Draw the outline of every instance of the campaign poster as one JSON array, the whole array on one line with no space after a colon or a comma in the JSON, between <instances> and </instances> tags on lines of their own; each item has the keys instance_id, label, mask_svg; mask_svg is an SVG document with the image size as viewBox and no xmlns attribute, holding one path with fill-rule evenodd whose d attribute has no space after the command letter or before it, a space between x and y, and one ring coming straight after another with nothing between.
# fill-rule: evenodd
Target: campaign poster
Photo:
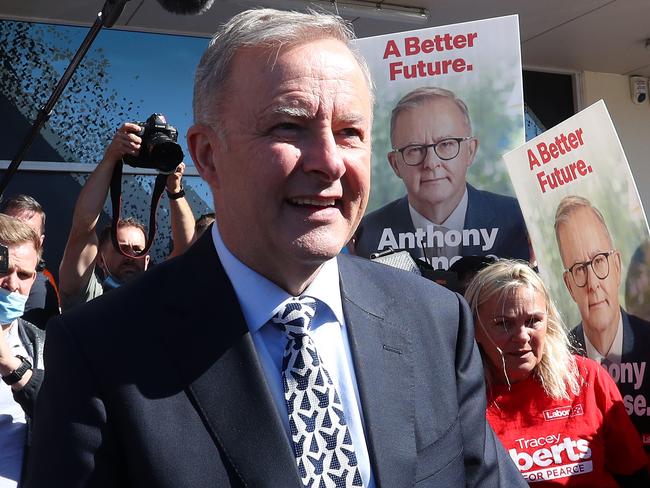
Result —
<instances>
[{"instance_id":1,"label":"campaign poster","mask_svg":"<svg viewBox=\"0 0 650 488\"><path fill-rule=\"evenodd\" d=\"M528 259L529 249L523 220L501 156L524 142L524 115L519 33L517 15L498 18L392 34L357 40L356 46L368 64L375 86L371 198L363 221L350 247L358 255L369 257L372 253L389 249L406 250L415 258L429 262L434 269L446 270L464 255L490 255Z\"/></svg>"},{"instance_id":2,"label":"campaign poster","mask_svg":"<svg viewBox=\"0 0 650 488\"><path fill-rule=\"evenodd\" d=\"M584 353L604 366L619 386L627 411L641 434L646 450L650 454L650 372L646 368L650 355L650 314L648 310L650 287L650 254L648 225L631 171L605 104L602 100L504 156L505 161L523 212L541 275L547 285L574 342Z\"/></svg>"}]
</instances>

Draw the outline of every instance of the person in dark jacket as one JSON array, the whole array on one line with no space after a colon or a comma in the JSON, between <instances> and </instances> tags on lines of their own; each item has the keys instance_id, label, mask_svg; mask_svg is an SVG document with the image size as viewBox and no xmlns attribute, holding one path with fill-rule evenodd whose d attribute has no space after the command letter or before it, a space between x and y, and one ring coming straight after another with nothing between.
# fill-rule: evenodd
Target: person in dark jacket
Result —
<instances>
[{"instance_id":1,"label":"person in dark jacket","mask_svg":"<svg viewBox=\"0 0 650 488\"><path fill-rule=\"evenodd\" d=\"M41 238L27 223L0 213L0 264L0 375L2 379L0 386L0 476L3 481L2 487L20 486L29 440L29 429L35 402L43 377L43 348L45 333L34 325L22 319L30 291L36 279L41 250Z\"/></svg>"}]
</instances>

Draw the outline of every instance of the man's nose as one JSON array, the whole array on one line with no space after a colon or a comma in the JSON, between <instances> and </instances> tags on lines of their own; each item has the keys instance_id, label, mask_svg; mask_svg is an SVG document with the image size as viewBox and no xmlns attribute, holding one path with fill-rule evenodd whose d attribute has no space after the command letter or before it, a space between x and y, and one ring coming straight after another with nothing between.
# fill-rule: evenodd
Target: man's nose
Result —
<instances>
[{"instance_id":1,"label":"man's nose","mask_svg":"<svg viewBox=\"0 0 650 488\"><path fill-rule=\"evenodd\" d=\"M437 168L441 168L444 162L444 161L439 158L435 151L433 147L428 147L423 164L424 169L433 170Z\"/></svg>"},{"instance_id":2,"label":"man's nose","mask_svg":"<svg viewBox=\"0 0 650 488\"><path fill-rule=\"evenodd\" d=\"M19 282L16 273L11 273L2 278L2 282L0 284L3 288L11 292L17 291L19 287Z\"/></svg>"},{"instance_id":3,"label":"man's nose","mask_svg":"<svg viewBox=\"0 0 650 488\"><path fill-rule=\"evenodd\" d=\"M587 265L586 268L586 285L589 290L594 290L600 286L600 279L595 274L591 265Z\"/></svg>"},{"instance_id":4,"label":"man's nose","mask_svg":"<svg viewBox=\"0 0 650 488\"><path fill-rule=\"evenodd\" d=\"M346 170L342 149L337 143L334 134L330 131L323 131L311 137L307 147L303 148L302 152L303 162L303 169L307 172L314 172L319 174L328 181L335 181L341 178Z\"/></svg>"}]
</instances>

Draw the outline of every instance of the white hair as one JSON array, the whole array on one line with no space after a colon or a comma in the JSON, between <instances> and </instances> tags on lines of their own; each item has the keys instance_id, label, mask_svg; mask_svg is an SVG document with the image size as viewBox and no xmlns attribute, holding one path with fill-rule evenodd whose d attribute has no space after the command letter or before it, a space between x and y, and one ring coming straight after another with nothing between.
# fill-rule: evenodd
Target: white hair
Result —
<instances>
[{"instance_id":1,"label":"white hair","mask_svg":"<svg viewBox=\"0 0 650 488\"><path fill-rule=\"evenodd\" d=\"M355 35L350 24L339 17L326 13L312 11L308 13L292 12L269 9L252 9L240 13L232 18L216 32L203 55L196 70L193 101L194 122L222 128L219 114L222 110L221 105L225 99L233 59L241 48L257 48L261 50L278 50L285 47L321 39L332 39L339 40L348 47L360 66L372 95L372 83L368 67L362 57L352 46Z\"/></svg>"}]
</instances>

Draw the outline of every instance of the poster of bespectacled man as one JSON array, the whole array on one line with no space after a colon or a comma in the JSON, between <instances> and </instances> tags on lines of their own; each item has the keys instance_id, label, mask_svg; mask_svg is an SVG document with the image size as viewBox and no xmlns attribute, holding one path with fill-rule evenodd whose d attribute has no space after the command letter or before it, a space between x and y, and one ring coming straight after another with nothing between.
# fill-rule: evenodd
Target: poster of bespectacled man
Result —
<instances>
[{"instance_id":1,"label":"poster of bespectacled man","mask_svg":"<svg viewBox=\"0 0 650 488\"><path fill-rule=\"evenodd\" d=\"M437 270L446 270L463 255L490 255L528 259L529 249L524 221L500 156L524 142L524 119L518 17L509 16L357 40L357 46L367 62L375 84L375 118L373 124L373 185L369 207L350 248L358 255L369 257L372 253L390 248L409 251L414 259L424 259Z\"/></svg>"},{"instance_id":2,"label":"poster of bespectacled man","mask_svg":"<svg viewBox=\"0 0 650 488\"><path fill-rule=\"evenodd\" d=\"M649 231L647 222L632 174L604 101L600 101L504 156L505 161L522 208L541 274L549 287L575 343L585 355L601 363L619 386L626 409L641 435L646 451L650 456L650 373L646 367L650 357L650 313L648 309L650 289Z\"/></svg>"}]
</instances>

